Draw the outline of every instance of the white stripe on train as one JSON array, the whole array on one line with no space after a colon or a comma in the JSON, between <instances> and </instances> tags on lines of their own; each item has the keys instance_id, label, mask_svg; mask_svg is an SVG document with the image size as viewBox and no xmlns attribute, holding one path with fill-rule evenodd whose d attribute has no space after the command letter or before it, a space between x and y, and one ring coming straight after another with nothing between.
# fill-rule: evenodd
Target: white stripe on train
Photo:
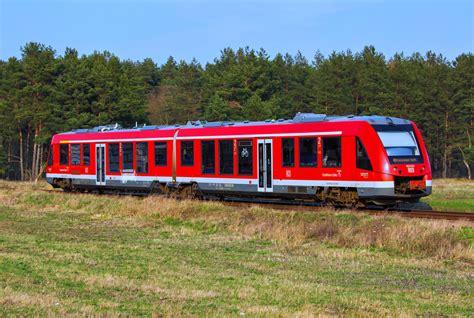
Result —
<instances>
[{"instance_id":1,"label":"white stripe on train","mask_svg":"<svg viewBox=\"0 0 474 318\"><path fill-rule=\"evenodd\" d=\"M381 188L394 188L394 181L345 181L323 180L296 180L274 179L273 184L277 186L325 186L348 187ZM207 183L230 184L257 184L258 179L229 178L181 177L177 177L177 182L190 182ZM127 181L150 181L171 182L172 178L168 176L136 176L132 175L116 176L106 175L106 180ZM96 175L84 175L62 174L57 174L47 173L45 177L52 178L63 178L89 180L96 180ZM426 180L426 186L432 186L432 180Z\"/></svg>"},{"instance_id":2,"label":"white stripe on train","mask_svg":"<svg viewBox=\"0 0 474 318\"><path fill-rule=\"evenodd\" d=\"M235 138L239 139L252 138L282 137L292 137L311 136L318 137L316 136L335 135L342 135L342 131L331 131L329 132L315 132L293 133L264 134L232 135L223 135L201 136L189 136L181 137L178 135L176 139L179 140L210 139L216 139ZM154 141L162 141L173 140L173 137L158 137L156 138L136 138L114 139L80 140L61 140L60 143L93 143L116 142L127 142Z\"/></svg>"}]
</instances>

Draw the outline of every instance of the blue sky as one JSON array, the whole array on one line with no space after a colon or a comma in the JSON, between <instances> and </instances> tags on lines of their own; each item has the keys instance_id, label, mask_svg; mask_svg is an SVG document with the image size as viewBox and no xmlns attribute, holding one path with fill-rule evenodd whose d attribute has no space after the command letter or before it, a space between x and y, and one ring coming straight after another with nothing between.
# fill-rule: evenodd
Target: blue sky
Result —
<instances>
[{"instance_id":1,"label":"blue sky","mask_svg":"<svg viewBox=\"0 0 474 318\"><path fill-rule=\"evenodd\" d=\"M194 57L201 63L214 60L225 46L235 48L246 46L257 49L262 47L272 56L278 52L294 54L299 50L311 60L318 48L325 56L333 51L347 50L359 51L366 45L373 45L388 57L399 51L409 55L415 51L424 53L429 50L445 55L449 59L453 59L461 53L474 52L474 1L442 1L402 0L398 1L364 0L346 1L310 0L249 0L245 1L215 0L177 0L173 1L131 0L42 0L0 0L0 59L6 59L11 56L20 56L20 47L30 40L53 46L61 56L67 46L76 48L80 54L88 54L96 50L100 51L107 50L124 59L141 60L149 56L161 65L169 55L189 61Z\"/></svg>"}]
</instances>

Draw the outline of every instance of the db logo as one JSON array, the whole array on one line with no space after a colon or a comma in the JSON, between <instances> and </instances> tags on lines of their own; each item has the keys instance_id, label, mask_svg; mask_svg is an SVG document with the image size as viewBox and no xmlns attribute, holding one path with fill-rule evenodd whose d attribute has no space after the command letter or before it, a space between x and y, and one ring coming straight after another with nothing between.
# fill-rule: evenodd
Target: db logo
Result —
<instances>
[{"instance_id":1,"label":"db logo","mask_svg":"<svg viewBox=\"0 0 474 318\"><path fill-rule=\"evenodd\" d=\"M286 177L291 177L291 170L286 170Z\"/></svg>"},{"instance_id":2,"label":"db logo","mask_svg":"<svg viewBox=\"0 0 474 318\"><path fill-rule=\"evenodd\" d=\"M413 167L409 167L408 170L409 173L414 173L414 168Z\"/></svg>"}]
</instances>

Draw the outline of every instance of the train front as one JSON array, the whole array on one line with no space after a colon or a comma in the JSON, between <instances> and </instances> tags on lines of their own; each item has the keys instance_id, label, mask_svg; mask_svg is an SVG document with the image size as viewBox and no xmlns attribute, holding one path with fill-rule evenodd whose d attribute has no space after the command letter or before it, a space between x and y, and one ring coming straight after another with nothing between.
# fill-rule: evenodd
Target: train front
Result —
<instances>
[{"instance_id":1,"label":"train front","mask_svg":"<svg viewBox=\"0 0 474 318\"><path fill-rule=\"evenodd\" d=\"M380 165L378 170L383 180L388 181L389 187L382 187L375 189L372 197L374 203L383 205L397 203L406 202L411 203L418 202L420 198L431 194L432 190L432 177L428 154L421 135L418 129L414 123L408 120L393 118L386 118L385 123L373 123L372 125L383 147L383 151L378 152L379 161Z\"/></svg>"}]
</instances>

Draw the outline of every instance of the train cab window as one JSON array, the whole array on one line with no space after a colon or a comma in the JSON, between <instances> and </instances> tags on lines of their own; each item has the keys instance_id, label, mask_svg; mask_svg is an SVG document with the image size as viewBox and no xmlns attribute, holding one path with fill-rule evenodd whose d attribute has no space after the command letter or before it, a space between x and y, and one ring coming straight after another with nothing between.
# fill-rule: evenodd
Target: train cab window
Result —
<instances>
[{"instance_id":1,"label":"train cab window","mask_svg":"<svg viewBox=\"0 0 474 318\"><path fill-rule=\"evenodd\" d=\"M299 141L299 151L300 163L300 167L316 167L317 165L317 157L316 138L300 138Z\"/></svg>"},{"instance_id":2,"label":"train cab window","mask_svg":"<svg viewBox=\"0 0 474 318\"><path fill-rule=\"evenodd\" d=\"M148 173L148 143L146 142L138 142L140 143L136 143L136 169L137 173Z\"/></svg>"},{"instance_id":3,"label":"train cab window","mask_svg":"<svg viewBox=\"0 0 474 318\"><path fill-rule=\"evenodd\" d=\"M48 156L47 166L48 164L48 166L52 166L53 164L53 145L50 145Z\"/></svg>"},{"instance_id":4,"label":"train cab window","mask_svg":"<svg viewBox=\"0 0 474 318\"><path fill-rule=\"evenodd\" d=\"M214 174L215 172L215 142L213 141L201 141L201 156L202 174Z\"/></svg>"},{"instance_id":5,"label":"train cab window","mask_svg":"<svg viewBox=\"0 0 474 318\"><path fill-rule=\"evenodd\" d=\"M84 144L82 145L83 151L83 165L85 166L89 166L90 164L90 144Z\"/></svg>"},{"instance_id":6,"label":"train cab window","mask_svg":"<svg viewBox=\"0 0 474 318\"><path fill-rule=\"evenodd\" d=\"M322 149L323 167L341 167L342 163L341 152L341 137L322 137Z\"/></svg>"},{"instance_id":7,"label":"train cab window","mask_svg":"<svg viewBox=\"0 0 474 318\"><path fill-rule=\"evenodd\" d=\"M80 152L81 145L79 144L71 144L71 165L78 166L80 165L81 161L81 150Z\"/></svg>"},{"instance_id":8,"label":"train cab window","mask_svg":"<svg viewBox=\"0 0 474 318\"><path fill-rule=\"evenodd\" d=\"M233 174L234 159L233 154L233 140L220 140L219 143L219 173L222 174Z\"/></svg>"},{"instance_id":9,"label":"train cab window","mask_svg":"<svg viewBox=\"0 0 474 318\"><path fill-rule=\"evenodd\" d=\"M60 147L60 165L68 165L69 163L69 145L67 144L61 144Z\"/></svg>"},{"instance_id":10,"label":"train cab window","mask_svg":"<svg viewBox=\"0 0 474 318\"><path fill-rule=\"evenodd\" d=\"M356 137L356 166L358 169L362 169L372 171L372 166L369 158L364 146L358 137Z\"/></svg>"},{"instance_id":11,"label":"train cab window","mask_svg":"<svg viewBox=\"0 0 474 318\"><path fill-rule=\"evenodd\" d=\"M283 138L282 141L282 166L285 167L294 167L294 138Z\"/></svg>"},{"instance_id":12,"label":"train cab window","mask_svg":"<svg viewBox=\"0 0 474 318\"><path fill-rule=\"evenodd\" d=\"M253 153L252 140L239 140L238 143L238 174L241 175L252 175L253 173Z\"/></svg>"},{"instance_id":13,"label":"train cab window","mask_svg":"<svg viewBox=\"0 0 474 318\"><path fill-rule=\"evenodd\" d=\"M194 141L181 141L181 165L184 166L193 166L194 164Z\"/></svg>"},{"instance_id":14,"label":"train cab window","mask_svg":"<svg viewBox=\"0 0 474 318\"><path fill-rule=\"evenodd\" d=\"M133 171L133 143L122 143L122 170L125 171Z\"/></svg>"},{"instance_id":15,"label":"train cab window","mask_svg":"<svg viewBox=\"0 0 474 318\"><path fill-rule=\"evenodd\" d=\"M155 166L166 166L167 164L167 143L165 142L155 142L154 145L155 155L154 153Z\"/></svg>"},{"instance_id":16,"label":"train cab window","mask_svg":"<svg viewBox=\"0 0 474 318\"><path fill-rule=\"evenodd\" d=\"M118 143L114 143L112 144L108 144L108 155L107 153L108 161L108 168L110 172L119 172L119 145Z\"/></svg>"}]
</instances>

